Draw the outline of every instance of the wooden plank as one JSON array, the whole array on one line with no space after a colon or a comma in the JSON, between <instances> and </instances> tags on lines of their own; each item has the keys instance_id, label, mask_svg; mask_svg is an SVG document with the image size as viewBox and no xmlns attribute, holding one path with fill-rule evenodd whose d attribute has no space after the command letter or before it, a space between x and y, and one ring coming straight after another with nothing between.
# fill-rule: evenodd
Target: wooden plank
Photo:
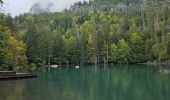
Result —
<instances>
[{"instance_id":1,"label":"wooden plank","mask_svg":"<svg viewBox=\"0 0 170 100\"><path fill-rule=\"evenodd\" d=\"M12 75L7 76L9 75L4 76L0 76L0 80L13 80L26 79L33 78L37 78L37 75L30 74L26 73L18 73L15 75L10 76Z\"/></svg>"},{"instance_id":2,"label":"wooden plank","mask_svg":"<svg viewBox=\"0 0 170 100\"><path fill-rule=\"evenodd\" d=\"M16 75L16 72L14 71L0 71L0 76L4 76L9 75L7 76L12 75Z\"/></svg>"}]
</instances>

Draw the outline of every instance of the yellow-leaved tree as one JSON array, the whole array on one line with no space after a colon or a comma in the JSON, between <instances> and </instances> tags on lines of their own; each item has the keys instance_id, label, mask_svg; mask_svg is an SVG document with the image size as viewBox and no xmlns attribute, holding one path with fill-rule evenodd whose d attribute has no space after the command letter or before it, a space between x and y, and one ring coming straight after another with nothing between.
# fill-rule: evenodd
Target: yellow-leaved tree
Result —
<instances>
[{"instance_id":1,"label":"yellow-leaved tree","mask_svg":"<svg viewBox=\"0 0 170 100\"><path fill-rule=\"evenodd\" d=\"M26 45L22 42L24 41L18 40L16 39L18 38L16 38L11 30L12 29L6 28L4 29L5 37L5 55L6 63L8 64L9 68L15 67L18 66L23 66L27 63L27 59L25 53L26 49Z\"/></svg>"}]
</instances>

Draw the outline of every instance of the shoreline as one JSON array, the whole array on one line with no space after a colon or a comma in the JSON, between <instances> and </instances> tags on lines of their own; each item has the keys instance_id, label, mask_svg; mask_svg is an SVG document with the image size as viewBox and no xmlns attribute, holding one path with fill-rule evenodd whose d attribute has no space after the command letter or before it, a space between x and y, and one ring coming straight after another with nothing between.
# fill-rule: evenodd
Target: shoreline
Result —
<instances>
[{"instance_id":1,"label":"shoreline","mask_svg":"<svg viewBox=\"0 0 170 100\"><path fill-rule=\"evenodd\" d=\"M165 65L163 66L167 65L165 66L170 66L170 61L165 61L161 62L153 61L155 62L147 61L149 62L139 63L138 64L151 65Z\"/></svg>"}]
</instances>

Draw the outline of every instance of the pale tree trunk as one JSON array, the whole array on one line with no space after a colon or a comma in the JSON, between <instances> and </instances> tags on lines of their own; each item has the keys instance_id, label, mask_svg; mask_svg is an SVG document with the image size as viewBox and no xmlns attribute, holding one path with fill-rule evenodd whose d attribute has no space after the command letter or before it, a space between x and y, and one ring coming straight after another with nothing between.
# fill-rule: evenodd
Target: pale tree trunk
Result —
<instances>
[{"instance_id":1,"label":"pale tree trunk","mask_svg":"<svg viewBox=\"0 0 170 100\"><path fill-rule=\"evenodd\" d=\"M106 57L104 55L103 59L104 63L104 67L106 67L106 63L107 63L106 61Z\"/></svg>"},{"instance_id":2,"label":"pale tree trunk","mask_svg":"<svg viewBox=\"0 0 170 100\"><path fill-rule=\"evenodd\" d=\"M50 45L49 47L48 50L49 48L48 53L48 67L50 67L51 63L51 59L50 61L51 56L49 55L51 55L50 50Z\"/></svg>"},{"instance_id":3,"label":"pale tree trunk","mask_svg":"<svg viewBox=\"0 0 170 100\"><path fill-rule=\"evenodd\" d=\"M109 59L109 46L107 41L107 65L108 67Z\"/></svg>"},{"instance_id":4,"label":"pale tree trunk","mask_svg":"<svg viewBox=\"0 0 170 100\"><path fill-rule=\"evenodd\" d=\"M94 57L95 68L96 66L97 68L97 57L95 52Z\"/></svg>"},{"instance_id":5,"label":"pale tree trunk","mask_svg":"<svg viewBox=\"0 0 170 100\"><path fill-rule=\"evenodd\" d=\"M52 41L53 43L52 38L52 34L50 32L48 35L48 68L50 69L51 64L51 60L52 50Z\"/></svg>"},{"instance_id":6,"label":"pale tree trunk","mask_svg":"<svg viewBox=\"0 0 170 100\"><path fill-rule=\"evenodd\" d=\"M67 63L67 68L69 65L69 61L65 62Z\"/></svg>"}]
</instances>

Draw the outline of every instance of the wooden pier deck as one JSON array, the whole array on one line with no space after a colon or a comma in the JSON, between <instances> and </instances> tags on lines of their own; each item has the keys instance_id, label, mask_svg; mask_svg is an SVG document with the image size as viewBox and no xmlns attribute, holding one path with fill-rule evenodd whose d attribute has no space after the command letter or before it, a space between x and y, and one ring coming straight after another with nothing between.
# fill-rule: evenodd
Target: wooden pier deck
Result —
<instances>
[{"instance_id":1,"label":"wooden pier deck","mask_svg":"<svg viewBox=\"0 0 170 100\"><path fill-rule=\"evenodd\" d=\"M13 80L26 79L33 78L37 78L37 75L26 73L18 73L11 71L0 71L0 80Z\"/></svg>"}]
</instances>

